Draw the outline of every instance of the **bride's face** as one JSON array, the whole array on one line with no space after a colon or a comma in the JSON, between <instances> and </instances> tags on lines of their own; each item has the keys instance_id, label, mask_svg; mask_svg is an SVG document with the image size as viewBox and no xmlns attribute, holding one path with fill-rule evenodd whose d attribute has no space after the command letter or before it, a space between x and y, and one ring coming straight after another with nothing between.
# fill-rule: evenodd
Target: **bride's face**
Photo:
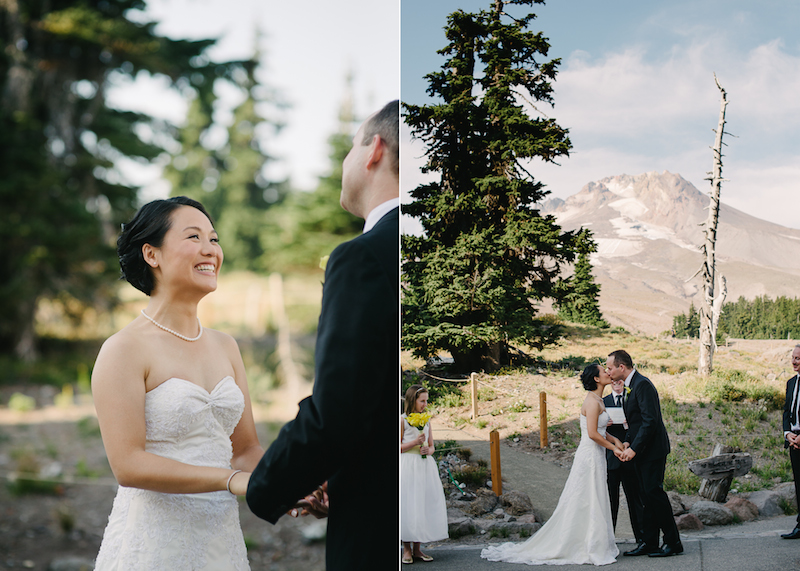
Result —
<instances>
[{"instance_id":1,"label":"bride's face","mask_svg":"<svg viewBox=\"0 0 800 571\"><path fill-rule=\"evenodd\" d=\"M612 383L612 380L609 374L600 366L600 371L598 377L595 379L598 384L604 387Z\"/></svg>"}]
</instances>

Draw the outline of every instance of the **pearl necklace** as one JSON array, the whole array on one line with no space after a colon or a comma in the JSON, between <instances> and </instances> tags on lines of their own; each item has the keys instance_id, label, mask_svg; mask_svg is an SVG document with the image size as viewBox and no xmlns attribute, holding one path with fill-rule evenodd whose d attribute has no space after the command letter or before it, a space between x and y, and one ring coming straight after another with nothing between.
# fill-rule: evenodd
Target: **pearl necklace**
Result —
<instances>
[{"instance_id":1,"label":"pearl necklace","mask_svg":"<svg viewBox=\"0 0 800 571\"><path fill-rule=\"evenodd\" d=\"M164 326L156 321L145 313L143 308L140 313L147 319L155 325L163 330L168 332L186 341L192 342L196 341L200 339L203 333L203 328L198 317L199 334L195 338L190 338L180 334L173 330Z\"/></svg>"}]
</instances>

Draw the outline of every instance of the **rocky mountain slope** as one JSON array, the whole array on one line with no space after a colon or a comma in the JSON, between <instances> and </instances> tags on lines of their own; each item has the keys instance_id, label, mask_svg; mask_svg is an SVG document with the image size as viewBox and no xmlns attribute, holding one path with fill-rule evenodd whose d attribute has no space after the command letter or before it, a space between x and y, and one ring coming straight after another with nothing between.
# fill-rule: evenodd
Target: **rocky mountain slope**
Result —
<instances>
[{"instance_id":1,"label":"rocky mountain slope","mask_svg":"<svg viewBox=\"0 0 800 571\"><path fill-rule=\"evenodd\" d=\"M701 302L701 281L699 276L692 278L702 263L700 247L704 241L703 230L710 198L681 177L666 171L662 173L650 172L636 176L620 175L589 183L579 192L566 200L552 199L541 204L541 213L554 215L565 230L583 227L591 229L598 244L598 252L592 256L595 279L601 286L600 306L610 324L652 335L671 329L673 315L686 311L692 301L697 308ZM800 297L800 230L791 229L756 218L724 204L723 186L717 242L717 271L726 277L728 290L727 301L734 301L740 297L752 298L758 295Z\"/></svg>"}]
</instances>

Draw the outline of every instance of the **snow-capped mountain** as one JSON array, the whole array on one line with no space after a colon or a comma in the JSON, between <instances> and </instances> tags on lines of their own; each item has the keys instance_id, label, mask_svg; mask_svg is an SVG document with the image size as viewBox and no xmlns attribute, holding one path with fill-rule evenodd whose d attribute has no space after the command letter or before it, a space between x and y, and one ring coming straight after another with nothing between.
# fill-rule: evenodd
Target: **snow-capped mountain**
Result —
<instances>
[{"instance_id":1,"label":"snow-capped mountain","mask_svg":"<svg viewBox=\"0 0 800 571\"><path fill-rule=\"evenodd\" d=\"M600 304L606 318L613 324L650 334L668 330L672 324L672 316L687 310L691 301L700 306L700 277L692 278L702 263L700 247L704 242L703 226L707 219L710 199L682 177L665 171L661 173L651 172L636 176L622 175L610 177L585 185L581 191L565 200L553 199L541 204L541 213L554 215L564 229L589 228L598 244L598 252L592 257L596 281L602 286ZM750 299L758 295L800 297L800 230L791 229L756 218L726 205L723 184L716 245L717 271L726 277L728 289L727 301L735 301L740 295Z\"/></svg>"}]
</instances>

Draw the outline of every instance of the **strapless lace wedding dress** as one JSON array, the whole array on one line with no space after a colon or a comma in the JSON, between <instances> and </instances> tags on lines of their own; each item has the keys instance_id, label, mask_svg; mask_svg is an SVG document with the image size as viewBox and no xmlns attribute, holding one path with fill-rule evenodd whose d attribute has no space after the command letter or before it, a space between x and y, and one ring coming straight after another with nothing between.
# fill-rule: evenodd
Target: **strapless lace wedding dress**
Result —
<instances>
[{"instance_id":1,"label":"strapless lace wedding dress","mask_svg":"<svg viewBox=\"0 0 800 571\"><path fill-rule=\"evenodd\" d=\"M237 498L226 491L196 494L168 494L120 486L115 499L96 562L95 571L150 571L249 570L249 565L240 524ZM191 465L230 468L232 445L230 437L244 410L244 397L232 376L221 380L210 393L195 383L173 377L147 393L145 399L146 451Z\"/></svg>"},{"instance_id":2,"label":"strapless lace wedding dress","mask_svg":"<svg viewBox=\"0 0 800 571\"><path fill-rule=\"evenodd\" d=\"M532 565L553 565L586 564L602 565L614 563L619 552L615 542L606 477L606 465L605 448L589 439L586 416L580 415L581 440L575 454L572 467L556 508L550 519L529 539L523 543L507 543L482 549L481 557L489 560ZM609 418L608 412L603 411L598 418L598 432L604 437Z\"/></svg>"}]
</instances>

